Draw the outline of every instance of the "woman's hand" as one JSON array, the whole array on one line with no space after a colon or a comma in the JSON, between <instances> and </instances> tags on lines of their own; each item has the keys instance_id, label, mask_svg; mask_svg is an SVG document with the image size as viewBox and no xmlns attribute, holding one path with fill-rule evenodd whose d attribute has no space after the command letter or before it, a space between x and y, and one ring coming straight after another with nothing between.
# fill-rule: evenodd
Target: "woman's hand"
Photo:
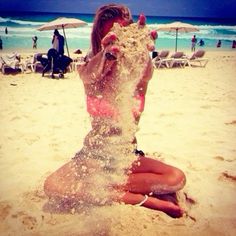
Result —
<instances>
[{"instance_id":1,"label":"woman's hand","mask_svg":"<svg viewBox=\"0 0 236 236\"><path fill-rule=\"evenodd\" d=\"M84 65L80 65L78 68L78 72L79 72L81 78L85 84L89 84L103 79L107 74L107 73L111 71L116 62L117 57L117 53L119 53L119 51L118 47L114 45L115 42L117 38L115 34L111 32L109 32L102 40L102 47L103 49L93 57L87 61Z\"/></svg>"},{"instance_id":2,"label":"woman's hand","mask_svg":"<svg viewBox=\"0 0 236 236\"><path fill-rule=\"evenodd\" d=\"M81 78L87 84L102 80L107 74L113 70L116 64L117 58L119 58L120 48L115 44L118 39L115 33L110 31L101 41L102 46L102 50L90 59L88 62L83 65L79 66L78 70ZM149 56L148 58L147 56L146 65L143 72L143 77L141 80L145 79L146 80L150 79L152 72L152 67L150 64ZM158 37L156 31L150 31L149 35L151 39L149 44L147 44L147 49L152 52L155 48L153 41ZM146 17L141 13L137 22L140 28L144 27L146 23Z\"/></svg>"}]
</instances>

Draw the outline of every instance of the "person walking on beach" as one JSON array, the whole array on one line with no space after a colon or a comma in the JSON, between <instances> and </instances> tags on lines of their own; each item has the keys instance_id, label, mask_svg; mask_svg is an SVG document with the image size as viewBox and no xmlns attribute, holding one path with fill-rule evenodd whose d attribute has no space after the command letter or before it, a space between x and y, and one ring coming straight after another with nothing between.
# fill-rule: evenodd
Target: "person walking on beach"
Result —
<instances>
[{"instance_id":1,"label":"person walking on beach","mask_svg":"<svg viewBox=\"0 0 236 236\"><path fill-rule=\"evenodd\" d=\"M197 40L196 35L193 35L193 36L191 40L191 44L192 42L191 47L191 51L194 52L195 52Z\"/></svg>"},{"instance_id":2,"label":"person walking on beach","mask_svg":"<svg viewBox=\"0 0 236 236\"><path fill-rule=\"evenodd\" d=\"M73 159L48 176L44 184L44 191L49 198L58 199L64 199L68 205L69 202L77 204L81 202L89 204L98 204L103 205L112 202L122 202L126 204L138 205L157 210L162 211L173 217L181 217L183 214L183 209L176 203L168 201L163 197L167 194L172 194L184 187L186 179L184 173L179 169L147 156L141 150L137 150L136 138L133 133L128 138L123 134L130 134L126 127L126 123L131 119L120 121L119 113L123 111L121 107L115 105L119 103L118 99L125 99L127 94L131 97L133 101L126 100L129 110L127 111L128 117L132 117L133 126L137 126L144 108L146 94L148 83L152 76L153 71L153 67L151 59L147 51L137 52L137 55L132 59L135 64L137 57L142 56L142 65L136 65L136 68L130 67L130 76L137 71L143 71L137 78L139 82L135 85L134 90L128 86L130 80L123 80L122 79L122 67L127 66L122 60L129 56L129 52L121 57L119 48L115 45L118 36L110 31L115 22L120 27L129 27L133 21L131 15L130 11L126 6L117 4L109 4L99 8L96 13L93 24L91 39L91 50L87 55L84 63L77 68L84 85L85 92L87 99L87 110L91 117L91 125L92 129L87 135L84 140L84 144L81 150L77 153ZM124 154L125 161L130 160L131 165L127 167L123 174L126 180L124 183L117 184L112 182L107 185L100 185L104 179L102 175L107 176L112 179L114 168L114 163L118 163ZM141 30L145 25L145 20L140 18L138 22L138 29ZM103 191L105 187L109 194L103 197ZM125 93L121 90L125 88ZM122 84L118 81L122 80Z\"/></svg>"},{"instance_id":3,"label":"person walking on beach","mask_svg":"<svg viewBox=\"0 0 236 236\"><path fill-rule=\"evenodd\" d=\"M55 48L59 54L60 55L64 55L64 38L59 32L57 29L55 29L52 41L53 46L54 50Z\"/></svg>"},{"instance_id":4,"label":"person walking on beach","mask_svg":"<svg viewBox=\"0 0 236 236\"><path fill-rule=\"evenodd\" d=\"M37 36L33 36L35 37L32 37L33 43L33 49L37 49L37 40L38 40Z\"/></svg>"}]
</instances>

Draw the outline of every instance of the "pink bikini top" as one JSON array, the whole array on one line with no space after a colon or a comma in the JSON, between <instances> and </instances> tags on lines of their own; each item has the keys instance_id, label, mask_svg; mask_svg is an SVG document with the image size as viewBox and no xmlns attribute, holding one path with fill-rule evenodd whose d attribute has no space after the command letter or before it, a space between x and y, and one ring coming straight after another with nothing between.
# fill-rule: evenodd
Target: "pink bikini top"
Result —
<instances>
[{"instance_id":1,"label":"pink bikini top","mask_svg":"<svg viewBox=\"0 0 236 236\"><path fill-rule=\"evenodd\" d=\"M116 118L119 113L119 111L114 107L109 102L102 98L94 96L87 96L87 109L88 113L92 116L107 117L111 117ZM134 106L132 110L134 117L141 113L144 109L145 97L144 95L137 95L134 98L136 99L135 108Z\"/></svg>"}]
</instances>

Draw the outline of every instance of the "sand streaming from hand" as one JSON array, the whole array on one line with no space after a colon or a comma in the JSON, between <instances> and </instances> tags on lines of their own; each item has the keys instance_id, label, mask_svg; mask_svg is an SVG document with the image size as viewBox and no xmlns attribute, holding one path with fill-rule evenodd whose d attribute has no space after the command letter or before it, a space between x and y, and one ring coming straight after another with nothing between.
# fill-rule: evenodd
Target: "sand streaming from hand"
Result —
<instances>
[{"instance_id":1,"label":"sand streaming from hand","mask_svg":"<svg viewBox=\"0 0 236 236\"><path fill-rule=\"evenodd\" d=\"M122 27L115 23L111 31L117 35L117 39L114 45L118 47L120 51L117 56L117 63L114 69L115 84L113 85L115 88L114 92L109 98L109 102L117 113L115 117L93 117L92 126L95 127L86 137L84 141L84 146L80 152L76 156L77 160L87 160L87 165L91 160L96 160L98 166L93 174L87 177L90 182L96 182L96 189L93 185L89 191L88 185L86 188L92 197L98 189L103 189L105 194L99 194L102 202L104 202L104 197L109 186L124 184L127 172L135 158L134 152L135 146L134 140L138 127L137 122L135 122L134 113L138 113L139 102L135 97L137 94L136 88L145 70L149 57L149 53L147 45L154 44L150 37L148 28L145 26L140 26L136 22L126 27ZM99 183L95 180L100 179Z\"/></svg>"}]
</instances>

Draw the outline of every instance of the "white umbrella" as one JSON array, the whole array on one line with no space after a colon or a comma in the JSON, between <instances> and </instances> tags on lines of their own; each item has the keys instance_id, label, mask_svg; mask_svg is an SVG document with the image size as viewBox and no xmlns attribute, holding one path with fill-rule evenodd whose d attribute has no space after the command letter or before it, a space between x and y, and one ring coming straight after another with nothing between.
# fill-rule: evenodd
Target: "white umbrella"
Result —
<instances>
[{"instance_id":1,"label":"white umbrella","mask_svg":"<svg viewBox=\"0 0 236 236\"><path fill-rule=\"evenodd\" d=\"M84 21L75 18L71 18L59 17L61 18L57 18L57 19L50 22L46 23L38 28L37 29L37 30L42 31L48 30L63 29L63 32L66 44L68 55L69 56L68 44L67 43L65 32L65 28L76 28L87 25L88 24Z\"/></svg>"},{"instance_id":2,"label":"white umbrella","mask_svg":"<svg viewBox=\"0 0 236 236\"><path fill-rule=\"evenodd\" d=\"M160 24L157 26L157 30L159 31L174 32L176 33L176 38L175 51L177 51L177 47L178 33L180 32L184 33L191 32L199 31L198 27L195 26L187 23L179 22L172 22L174 23L164 24Z\"/></svg>"}]
</instances>

